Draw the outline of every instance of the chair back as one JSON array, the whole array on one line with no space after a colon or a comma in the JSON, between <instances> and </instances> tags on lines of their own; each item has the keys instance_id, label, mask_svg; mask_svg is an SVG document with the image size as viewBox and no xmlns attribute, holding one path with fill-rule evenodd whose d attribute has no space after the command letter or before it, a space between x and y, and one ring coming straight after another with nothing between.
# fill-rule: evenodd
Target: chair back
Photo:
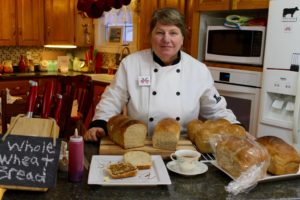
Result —
<instances>
[{"instance_id":1,"label":"chair back","mask_svg":"<svg viewBox=\"0 0 300 200\"><path fill-rule=\"evenodd\" d=\"M63 76L59 78L59 90L61 94L63 94L64 103L62 107L62 112L65 112L69 114L66 118L61 118L62 127L65 131L64 137L68 137L69 134L73 134L75 128L83 129L82 125L84 125L92 105L93 101L93 82L91 77L83 75L78 75L76 76ZM73 102L77 99L78 106L77 115L71 117Z\"/></svg>"},{"instance_id":2,"label":"chair back","mask_svg":"<svg viewBox=\"0 0 300 200\"><path fill-rule=\"evenodd\" d=\"M10 124L11 117L16 116L19 114L26 114L27 111L26 100L22 99L21 100L17 100L12 104L7 103L7 92L4 88L2 91L1 89L1 114L2 128L2 132L3 134L6 133L8 126L9 122Z\"/></svg>"}]
</instances>

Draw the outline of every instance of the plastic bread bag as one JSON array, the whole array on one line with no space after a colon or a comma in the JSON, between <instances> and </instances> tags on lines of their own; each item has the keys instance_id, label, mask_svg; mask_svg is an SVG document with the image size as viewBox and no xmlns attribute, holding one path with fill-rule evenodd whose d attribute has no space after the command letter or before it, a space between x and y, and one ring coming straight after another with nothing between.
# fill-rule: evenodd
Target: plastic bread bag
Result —
<instances>
[{"instance_id":1,"label":"plastic bread bag","mask_svg":"<svg viewBox=\"0 0 300 200\"><path fill-rule=\"evenodd\" d=\"M266 176L267 171L270 161L270 157L266 149L253 140L248 137L241 137L225 135L220 135L214 138L214 144L216 144L214 147L215 156L218 167L219 167L231 176L233 179L225 189L226 191L235 195L240 193L249 191L254 188L260 179Z\"/></svg>"}]
</instances>

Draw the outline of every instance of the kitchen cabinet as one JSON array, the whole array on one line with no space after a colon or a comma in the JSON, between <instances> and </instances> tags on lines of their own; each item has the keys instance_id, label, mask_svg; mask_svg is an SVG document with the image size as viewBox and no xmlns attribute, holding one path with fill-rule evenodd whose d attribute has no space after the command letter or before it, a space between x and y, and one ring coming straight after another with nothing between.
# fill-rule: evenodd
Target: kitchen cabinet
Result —
<instances>
[{"instance_id":1,"label":"kitchen cabinet","mask_svg":"<svg viewBox=\"0 0 300 200\"><path fill-rule=\"evenodd\" d=\"M200 11L211 11L230 10L234 10L253 9L266 9L268 8L269 0L200 0L199 2L198 0L197 10Z\"/></svg>"},{"instance_id":2,"label":"kitchen cabinet","mask_svg":"<svg viewBox=\"0 0 300 200\"><path fill-rule=\"evenodd\" d=\"M16 45L23 46L38 46L43 45L43 25L44 11L43 13L44 1L42 0L0 0L0 46L12 46Z\"/></svg>"},{"instance_id":3,"label":"kitchen cabinet","mask_svg":"<svg viewBox=\"0 0 300 200\"><path fill-rule=\"evenodd\" d=\"M82 47L86 47L90 46L94 44L94 30L93 19L84 16L80 14L77 9L77 4L78 0L46 0L45 3L45 44L58 45L74 45Z\"/></svg>"},{"instance_id":4,"label":"kitchen cabinet","mask_svg":"<svg viewBox=\"0 0 300 200\"><path fill-rule=\"evenodd\" d=\"M93 19L91 18L89 18L81 14L82 13L77 10L77 4L78 0L76 0L75 3L75 44L78 46L82 47L86 47L90 46L94 44L94 28Z\"/></svg>"},{"instance_id":5,"label":"kitchen cabinet","mask_svg":"<svg viewBox=\"0 0 300 200\"><path fill-rule=\"evenodd\" d=\"M75 0L46 0L45 3L45 44L58 45L74 45L75 41Z\"/></svg>"},{"instance_id":6,"label":"kitchen cabinet","mask_svg":"<svg viewBox=\"0 0 300 200\"><path fill-rule=\"evenodd\" d=\"M150 0L152 1L146 0L140 0L140 4L139 17L140 18L139 22L138 35L138 49L146 49L151 47L150 38L150 23L152 14L154 10L158 8L158 1L156 0Z\"/></svg>"}]
</instances>

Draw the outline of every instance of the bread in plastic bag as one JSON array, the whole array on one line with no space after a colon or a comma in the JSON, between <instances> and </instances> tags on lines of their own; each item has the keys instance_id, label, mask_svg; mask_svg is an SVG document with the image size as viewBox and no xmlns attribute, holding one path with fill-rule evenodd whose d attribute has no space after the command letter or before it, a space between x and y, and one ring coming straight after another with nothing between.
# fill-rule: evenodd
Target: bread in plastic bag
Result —
<instances>
[{"instance_id":1,"label":"bread in plastic bag","mask_svg":"<svg viewBox=\"0 0 300 200\"><path fill-rule=\"evenodd\" d=\"M214 141L210 141L215 145L215 155L218 166L220 167L229 174L235 179L224 189L229 192L235 194L246 191L252 188L257 184L258 180L266 176L267 169L269 165L270 161L270 157L266 149L253 140L246 137L243 138L234 136L223 135L217 138L214 138Z\"/></svg>"},{"instance_id":2,"label":"bread in plastic bag","mask_svg":"<svg viewBox=\"0 0 300 200\"><path fill-rule=\"evenodd\" d=\"M217 141L218 138L223 135L231 135L244 138L246 137L246 133L245 129L241 126L236 124L228 124L224 123L224 119L218 123L217 122L215 126L212 125L212 121L209 121L211 122L206 124L211 124L210 126L203 128L199 131L195 137L195 143L197 147L201 153L213 153L215 144L212 144L211 140L212 141ZM222 125L217 125L217 124L221 124Z\"/></svg>"}]
</instances>

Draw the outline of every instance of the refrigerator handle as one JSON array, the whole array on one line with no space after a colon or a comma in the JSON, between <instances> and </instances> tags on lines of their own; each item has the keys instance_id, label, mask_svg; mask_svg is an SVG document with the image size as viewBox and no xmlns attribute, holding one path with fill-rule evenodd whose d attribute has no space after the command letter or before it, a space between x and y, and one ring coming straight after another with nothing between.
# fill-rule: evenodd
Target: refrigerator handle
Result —
<instances>
[{"instance_id":1,"label":"refrigerator handle","mask_svg":"<svg viewBox=\"0 0 300 200\"><path fill-rule=\"evenodd\" d=\"M292 134L293 142L295 145L299 145L300 141L300 135L299 124L299 120L300 102L300 74L298 71L297 82L297 88L295 100L295 104L294 115L293 120L294 118L293 125L293 129Z\"/></svg>"}]
</instances>

